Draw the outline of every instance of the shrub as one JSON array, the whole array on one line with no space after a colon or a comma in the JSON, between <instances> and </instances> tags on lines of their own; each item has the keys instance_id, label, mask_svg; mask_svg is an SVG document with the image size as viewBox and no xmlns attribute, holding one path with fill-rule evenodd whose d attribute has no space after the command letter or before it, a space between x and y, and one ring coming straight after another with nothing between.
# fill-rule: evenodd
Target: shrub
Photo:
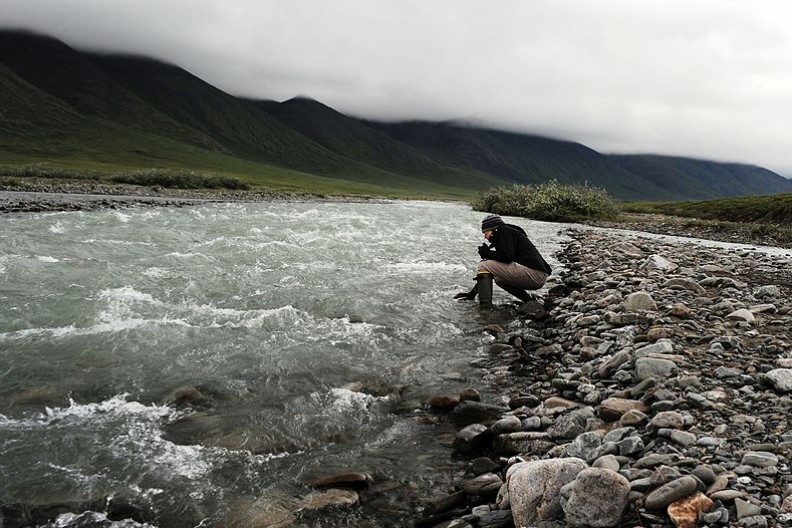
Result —
<instances>
[{"instance_id":1,"label":"shrub","mask_svg":"<svg viewBox=\"0 0 792 528\"><path fill-rule=\"evenodd\" d=\"M204 173L192 171L181 171L158 169L138 170L114 174L108 179L116 183L146 186L158 186L168 188L195 189L220 188L238 190L245 190L250 189L250 185L243 181L233 177L219 175L212 173Z\"/></svg>"},{"instance_id":2,"label":"shrub","mask_svg":"<svg viewBox=\"0 0 792 528\"><path fill-rule=\"evenodd\" d=\"M0 176L24 178L60 179L99 180L100 174L94 171L84 170L72 170L50 166L44 162L24 165L0 165Z\"/></svg>"},{"instance_id":3,"label":"shrub","mask_svg":"<svg viewBox=\"0 0 792 528\"><path fill-rule=\"evenodd\" d=\"M552 181L537 185L516 185L491 189L485 192L470 204L474 210L512 216L519 216L542 221L569 222L610 218L616 216L618 210L614 201L610 198L605 190L581 185L565 185Z\"/></svg>"}]
</instances>

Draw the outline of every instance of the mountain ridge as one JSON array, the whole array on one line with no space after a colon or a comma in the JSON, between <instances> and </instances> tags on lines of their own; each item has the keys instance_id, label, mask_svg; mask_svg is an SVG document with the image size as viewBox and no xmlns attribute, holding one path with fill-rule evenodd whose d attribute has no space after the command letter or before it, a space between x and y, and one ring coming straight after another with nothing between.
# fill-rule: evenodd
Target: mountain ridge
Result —
<instances>
[{"instance_id":1,"label":"mountain ridge","mask_svg":"<svg viewBox=\"0 0 792 528\"><path fill-rule=\"evenodd\" d=\"M54 38L25 32L0 29L0 155L10 161L45 161L55 163L206 168L239 175L253 183L290 187L324 181L333 186L357 185L372 189L391 189L421 194L470 195L481 189L510 184L537 184L548 180L601 187L617 198L663 200L696 199L792 191L792 182L769 170L746 164L724 163L656 155L605 155L581 143L451 122L413 121L385 123L346 115L305 95L281 102L243 98L226 93L175 64L134 54L106 54L76 50Z\"/></svg>"}]
</instances>

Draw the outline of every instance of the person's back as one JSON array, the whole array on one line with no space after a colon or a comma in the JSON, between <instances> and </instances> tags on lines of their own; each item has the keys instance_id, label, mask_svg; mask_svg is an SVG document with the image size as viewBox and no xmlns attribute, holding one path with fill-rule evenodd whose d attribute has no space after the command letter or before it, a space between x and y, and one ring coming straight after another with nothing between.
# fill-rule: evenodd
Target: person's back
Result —
<instances>
[{"instance_id":1,"label":"person's back","mask_svg":"<svg viewBox=\"0 0 792 528\"><path fill-rule=\"evenodd\" d=\"M508 292L524 302L533 298L526 290L537 290L543 286L552 270L521 227L511 224L506 224L499 215L489 215L482 222L482 231L484 236L491 245L483 244L479 247L479 254L482 259L477 266L477 284L471 291L457 294L454 298L473 300L478 294L481 306L490 306L492 299L492 281Z\"/></svg>"}]
</instances>

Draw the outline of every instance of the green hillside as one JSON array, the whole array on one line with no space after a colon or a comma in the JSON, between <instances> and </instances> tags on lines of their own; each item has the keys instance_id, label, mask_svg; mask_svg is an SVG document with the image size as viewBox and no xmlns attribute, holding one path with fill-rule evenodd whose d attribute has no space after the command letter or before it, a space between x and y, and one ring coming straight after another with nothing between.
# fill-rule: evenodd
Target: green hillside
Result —
<instances>
[{"instance_id":1,"label":"green hillside","mask_svg":"<svg viewBox=\"0 0 792 528\"><path fill-rule=\"evenodd\" d=\"M653 183L672 195L671 199L708 199L722 197L792 192L792 181L761 167L746 164L724 163L686 158L654 155L612 155L607 157L621 167Z\"/></svg>"},{"instance_id":2,"label":"green hillside","mask_svg":"<svg viewBox=\"0 0 792 528\"><path fill-rule=\"evenodd\" d=\"M207 148L218 148L211 138L177 122L148 105L118 85L97 69L85 56L57 40L21 32L0 31L0 61L25 81L51 96L60 100L84 115L110 120L132 128L149 131L156 130L157 134Z\"/></svg>"},{"instance_id":3,"label":"green hillside","mask_svg":"<svg viewBox=\"0 0 792 528\"><path fill-rule=\"evenodd\" d=\"M254 101L253 103L286 124L330 150L346 158L364 161L368 165L428 181L436 184L470 188L487 188L502 183L498 178L470 167L455 167L438 163L419 150L397 140L362 120L349 117L317 101L300 97L280 103L273 101Z\"/></svg>"},{"instance_id":4,"label":"green hillside","mask_svg":"<svg viewBox=\"0 0 792 528\"><path fill-rule=\"evenodd\" d=\"M672 200L792 191L792 182L759 167L654 156L605 156L579 143L450 123L415 122L377 123L347 116L317 101L299 97L282 103L244 99L228 94L177 66L148 58L80 52L53 38L16 31L0 30L0 164L7 174L28 174L9 166L35 163L37 167L111 172L128 169L184 169L240 178L253 185L272 189L469 199L480 190L514 183L533 184L551 181L600 187L621 199Z\"/></svg>"},{"instance_id":5,"label":"green hillside","mask_svg":"<svg viewBox=\"0 0 792 528\"><path fill-rule=\"evenodd\" d=\"M553 180L567 184L578 183L605 188L613 195L620 198L636 198L648 196L669 197L667 193L642 179L613 164L603 155L581 144L536 136L491 130L454 124L414 121L394 124L378 124L379 128L395 138L424 152L440 162L474 169L494 175L509 183L534 184Z\"/></svg>"}]
</instances>

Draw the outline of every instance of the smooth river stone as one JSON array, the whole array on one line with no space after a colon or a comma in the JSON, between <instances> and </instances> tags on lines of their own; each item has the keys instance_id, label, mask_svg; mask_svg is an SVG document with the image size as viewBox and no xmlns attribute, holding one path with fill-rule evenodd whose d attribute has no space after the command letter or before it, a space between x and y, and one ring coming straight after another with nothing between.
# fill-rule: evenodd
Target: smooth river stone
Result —
<instances>
[{"instance_id":1,"label":"smooth river stone","mask_svg":"<svg viewBox=\"0 0 792 528\"><path fill-rule=\"evenodd\" d=\"M697 482L695 478L691 476L685 476L678 479L674 480L655 490L646 497L645 503L645 507L650 510L661 510L665 508L673 502L691 495L697 491Z\"/></svg>"},{"instance_id":2,"label":"smooth river stone","mask_svg":"<svg viewBox=\"0 0 792 528\"><path fill-rule=\"evenodd\" d=\"M560 496L560 489L575 479L579 473L588 467L585 461L575 458L561 458L535 461L515 464L507 471L507 485L515 526L532 526L540 522L553 520L561 513Z\"/></svg>"}]
</instances>

